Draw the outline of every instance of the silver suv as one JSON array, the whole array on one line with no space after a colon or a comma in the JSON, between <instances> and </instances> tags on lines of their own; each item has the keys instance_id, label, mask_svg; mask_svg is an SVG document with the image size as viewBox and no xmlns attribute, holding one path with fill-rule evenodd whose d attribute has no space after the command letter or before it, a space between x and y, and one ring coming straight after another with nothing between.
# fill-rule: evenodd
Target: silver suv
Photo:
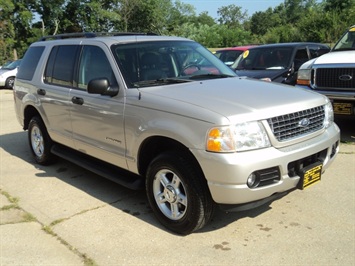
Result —
<instances>
[{"instance_id":1,"label":"silver suv","mask_svg":"<svg viewBox=\"0 0 355 266\"><path fill-rule=\"evenodd\" d=\"M210 220L217 204L225 210L243 210L260 206L296 188L302 189L319 181L323 172L333 161L338 151L340 132L333 120L332 106L327 97L301 89L262 81L240 78L228 67L200 44L184 38L137 34L118 34L114 36L99 36L87 34L49 36L31 45L25 55L15 81L14 94L17 117L24 130L28 130L29 145L38 164L48 164L55 161L56 156L62 157L127 187L135 189L145 188L150 205L158 220L169 229L180 234L188 234L203 227Z\"/></svg>"}]
</instances>

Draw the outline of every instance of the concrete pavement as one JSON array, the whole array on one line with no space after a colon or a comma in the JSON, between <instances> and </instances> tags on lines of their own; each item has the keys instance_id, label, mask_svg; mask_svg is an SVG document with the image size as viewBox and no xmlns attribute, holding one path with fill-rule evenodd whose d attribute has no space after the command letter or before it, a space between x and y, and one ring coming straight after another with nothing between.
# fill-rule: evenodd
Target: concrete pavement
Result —
<instances>
[{"instance_id":1,"label":"concrete pavement","mask_svg":"<svg viewBox=\"0 0 355 266\"><path fill-rule=\"evenodd\" d=\"M62 160L53 165L44 167L34 163L27 141L27 132L23 132L14 115L12 91L0 90L0 265L161 265L165 264L190 265L355 265L355 144L350 136L355 136L353 123L350 129L347 141L341 144L341 151L332 167L323 175L322 181L303 191L297 190L270 204L257 209L238 213L226 213L218 211L210 224L200 231L185 237L175 235L165 230L155 219L148 205L144 191L132 191L119 186L69 162Z\"/></svg>"}]
</instances>

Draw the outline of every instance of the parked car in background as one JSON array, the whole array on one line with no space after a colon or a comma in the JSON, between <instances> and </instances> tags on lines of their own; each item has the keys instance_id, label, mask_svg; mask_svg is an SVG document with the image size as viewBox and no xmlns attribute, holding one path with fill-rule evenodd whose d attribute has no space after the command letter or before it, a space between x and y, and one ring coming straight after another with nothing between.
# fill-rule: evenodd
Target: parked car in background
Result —
<instances>
[{"instance_id":1,"label":"parked car in background","mask_svg":"<svg viewBox=\"0 0 355 266\"><path fill-rule=\"evenodd\" d=\"M271 81L292 85L296 85L297 73L300 66L307 61L329 52L330 51L330 47L326 45L318 43L304 43L301 42L297 43L284 43L263 45L251 48L245 51L231 67L240 76L245 76L258 79L268 79Z\"/></svg>"},{"instance_id":2,"label":"parked car in background","mask_svg":"<svg viewBox=\"0 0 355 266\"><path fill-rule=\"evenodd\" d=\"M0 70L0 88L3 87L7 88L8 89L12 89L14 84L14 82L17 72L19 65L20 67L21 60L22 59L11 62L10 64L3 66Z\"/></svg>"},{"instance_id":3,"label":"parked car in background","mask_svg":"<svg viewBox=\"0 0 355 266\"><path fill-rule=\"evenodd\" d=\"M224 48L216 51L214 54L228 66L231 66L242 53L247 50L255 46L256 45L250 45L246 46L239 46L227 48Z\"/></svg>"},{"instance_id":4,"label":"parked car in background","mask_svg":"<svg viewBox=\"0 0 355 266\"><path fill-rule=\"evenodd\" d=\"M355 117L355 24L346 31L333 48L330 53L310 61L301 66L298 73L297 85L306 88L311 89L319 93L326 95L333 102L334 113L338 115L351 116Z\"/></svg>"},{"instance_id":5,"label":"parked car in background","mask_svg":"<svg viewBox=\"0 0 355 266\"><path fill-rule=\"evenodd\" d=\"M0 65L0 69L5 67L9 65L9 64L13 62L11 59L10 61L8 61L1 66Z\"/></svg>"}]
</instances>

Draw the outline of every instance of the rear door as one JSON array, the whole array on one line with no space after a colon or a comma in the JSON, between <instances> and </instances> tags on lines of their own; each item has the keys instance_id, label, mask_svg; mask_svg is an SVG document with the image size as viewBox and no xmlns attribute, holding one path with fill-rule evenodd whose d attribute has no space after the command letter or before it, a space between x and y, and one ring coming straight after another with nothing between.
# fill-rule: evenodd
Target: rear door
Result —
<instances>
[{"instance_id":1,"label":"rear door","mask_svg":"<svg viewBox=\"0 0 355 266\"><path fill-rule=\"evenodd\" d=\"M72 129L69 117L69 95L70 91L73 87L73 81L74 71L80 46L77 44L54 45L51 50L43 72L43 84L36 89L37 97L41 103L41 107L46 126L51 137L55 141L71 147L73 146Z\"/></svg>"}]
</instances>

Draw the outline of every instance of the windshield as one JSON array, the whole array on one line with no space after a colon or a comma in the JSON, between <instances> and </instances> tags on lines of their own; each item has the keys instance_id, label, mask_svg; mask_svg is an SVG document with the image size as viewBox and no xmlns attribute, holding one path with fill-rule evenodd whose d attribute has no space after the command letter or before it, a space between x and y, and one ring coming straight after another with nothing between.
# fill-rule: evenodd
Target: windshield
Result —
<instances>
[{"instance_id":1,"label":"windshield","mask_svg":"<svg viewBox=\"0 0 355 266\"><path fill-rule=\"evenodd\" d=\"M236 61L232 66L233 69L238 70L266 70L285 69L289 67L292 54L293 50L291 47L272 47L270 48L256 48L245 51Z\"/></svg>"},{"instance_id":2,"label":"windshield","mask_svg":"<svg viewBox=\"0 0 355 266\"><path fill-rule=\"evenodd\" d=\"M334 47L333 50L334 51L347 50L355 50L355 26L353 26L344 34Z\"/></svg>"},{"instance_id":3,"label":"windshield","mask_svg":"<svg viewBox=\"0 0 355 266\"><path fill-rule=\"evenodd\" d=\"M165 80L167 85L176 82L188 82L194 80L201 80L215 78L233 77L237 75L209 51L198 43L190 41L153 41L148 42L139 42L131 44L116 44L110 47L118 64L127 85L130 88L145 86L160 85Z\"/></svg>"},{"instance_id":4,"label":"windshield","mask_svg":"<svg viewBox=\"0 0 355 266\"><path fill-rule=\"evenodd\" d=\"M15 61L14 61L3 67L2 69L11 70L12 70L19 66L21 62L21 60L17 60Z\"/></svg>"}]
</instances>

